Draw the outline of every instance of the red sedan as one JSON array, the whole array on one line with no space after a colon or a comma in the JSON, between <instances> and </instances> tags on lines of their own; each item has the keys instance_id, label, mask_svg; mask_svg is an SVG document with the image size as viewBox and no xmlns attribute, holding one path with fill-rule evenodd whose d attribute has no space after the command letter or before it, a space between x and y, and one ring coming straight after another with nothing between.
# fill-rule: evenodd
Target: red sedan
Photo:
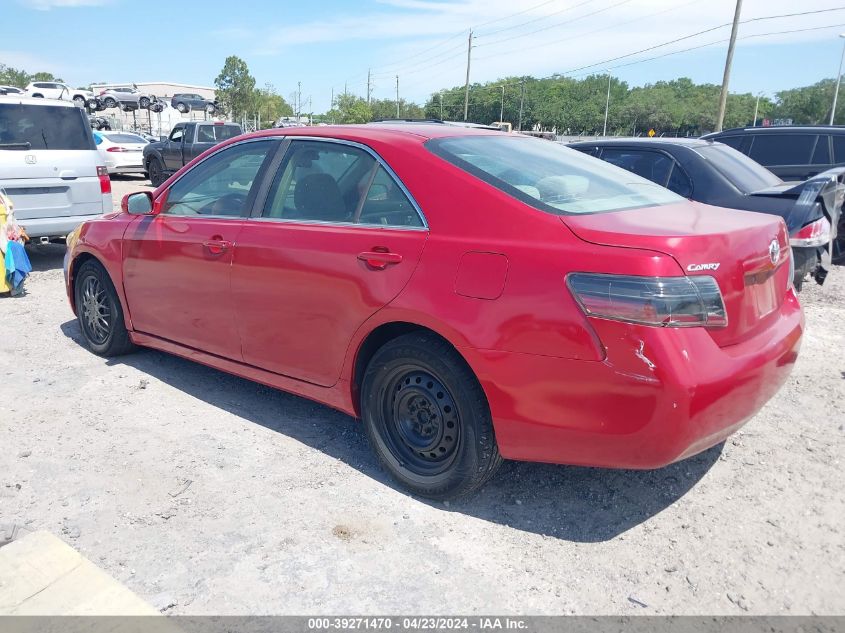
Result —
<instances>
[{"instance_id":1,"label":"red sedan","mask_svg":"<svg viewBox=\"0 0 845 633\"><path fill-rule=\"evenodd\" d=\"M791 284L789 241L784 222L776 216L706 207L689 201L621 169L551 142L515 135L434 123L283 129L237 137L204 153L154 191L127 195L120 211L86 223L70 237L65 271L68 295L90 350L105 356L124 354L138 345L162 350L310 398L362 418L371 444L387 471L413 492L436 499L467 494L489 479L503 458L620 468L656 468L717 445L750 418L784 383L797 356L804 319Z\"/></svg>"}]
</instances>

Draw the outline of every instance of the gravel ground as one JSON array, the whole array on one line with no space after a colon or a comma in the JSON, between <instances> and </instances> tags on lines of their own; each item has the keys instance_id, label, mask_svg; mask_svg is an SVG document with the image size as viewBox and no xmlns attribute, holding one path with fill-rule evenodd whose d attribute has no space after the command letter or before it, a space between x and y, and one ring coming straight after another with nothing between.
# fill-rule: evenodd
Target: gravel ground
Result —
<instances>
[{"instance_id":1,"label":"gravel ground","mask_svg":"<svg viewBox=\"0 0 845 633\"><path fill-rule=\"evenodd\" d=\"M845 613L845 554L842 458L845 447L845 269L833 270L824 289L808 284L801 296L808 325L799 361L787 385L746 427L723 446L659 471L640 472L508 463L476 497L449 505L412 498L393 486L377 465L357 421L322 406L165 354L148 350L110 361L86 352L62 288L62 246L31 248L35 269L23 298L0 298L0 319L8 328L0 339L2 417L0 426L0 522L54 532L164 612L180 614L426 613L603 614L840 614ZM115 181L115 199L141 180Z\"/></svg>"}]
</instances>

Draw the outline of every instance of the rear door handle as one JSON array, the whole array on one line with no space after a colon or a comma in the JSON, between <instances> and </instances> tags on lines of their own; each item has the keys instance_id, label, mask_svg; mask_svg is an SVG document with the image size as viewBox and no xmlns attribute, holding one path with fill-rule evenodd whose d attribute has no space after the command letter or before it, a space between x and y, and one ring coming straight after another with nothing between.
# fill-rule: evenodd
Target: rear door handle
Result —
<instances>
[{"instance_id":1,"label":"rear door handle","mask_svg":"<svg viewBox=\"0 0 845 633\"><path fill-rule=\"evenodd\" d=\"M220 239L211 239L203 242L204 247L213 255L218 255L222 254L228 250L231 245L232 244L228 241Z\"/></svg>"},{"instance_id":2,"label":"rear door handle","mask_svg":"<svg viewBox=\"0 0 845 633\"><path fill-rule=\"evenodd\" d=\"M374 251L367 251L358 254L357 258L363 261L372 268L381 270L386 268L388 265L399 264L403 259L402 255L390 252Z\"/></svg>"}]
</instances>

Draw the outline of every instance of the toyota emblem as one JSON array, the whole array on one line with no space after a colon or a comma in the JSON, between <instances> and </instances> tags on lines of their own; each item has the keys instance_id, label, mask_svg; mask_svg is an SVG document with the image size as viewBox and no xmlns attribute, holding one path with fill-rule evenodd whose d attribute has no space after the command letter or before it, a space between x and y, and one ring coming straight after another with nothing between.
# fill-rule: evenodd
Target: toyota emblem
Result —
<instances>
[{"instance_id":1,"label":"toyota emblem","mask_svg":"<svg viewBox=\"0 0 845 633\"><path fill-rule=\"evenodd\" d=\"M771 262L774 266L779 261L780 255L780 246L777 240L773 239L769 246L769 254Z\"/></svg>"}]
</instances>

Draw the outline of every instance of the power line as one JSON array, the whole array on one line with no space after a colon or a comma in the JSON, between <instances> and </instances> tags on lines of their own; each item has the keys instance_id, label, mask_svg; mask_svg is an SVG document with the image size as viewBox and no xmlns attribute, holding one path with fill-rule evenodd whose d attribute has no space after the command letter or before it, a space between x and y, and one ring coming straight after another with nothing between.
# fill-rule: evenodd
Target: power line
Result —
<instances>
[{"instance_id":1,"label":"power line","mask_svg":"<svg viewBox=\"0 0 845 633\"><path fill-rule=\"evenodd\" d=\"M402 61L402 62L372 67L375 68L389 68L394 67L407 61L423 55L456 38L465 34L467 30L463 30L452 35L445 39L440 41L432 46L423 50L413 54ZM375 74L389 74L393 71L388 72L374 73Z\"/></svg>"},{"instance_id":2,"label":"power line","mask_svg":"<svg viewBox=\"0 0 845 633\"><path fill-rule=\"evenodd\" d=\"M557 23L549 25L521 34L512 36L484 44L478 44L479 47L499 44L516 39L526 37L553 28L555 28L581 20L610 10L631 2L633 0L621 0L613 4L608 6L577 17Z\"/></svg>"},{"instance_id":3,"label":"power line","mask_svg":"<svg viewBox=\"0 0 845 633\"><path fill-rule=\"evenodd\" d=\"M570 74L593 67L600 66L645 52L658 49L678 42L683 41L730 26L733 22L729 22L665 42L623 55L559 73L563 75ZM785 14L770 16L766 16L740 21L739 24L791 17L845 10L845 6L836 8L826 9L796 13Z\"/></svg>"},{"instance_id":4,"label":"power line","mask_svg":"<svg viewBox=\"0 0 845 633\"><path fill-rule=\"evenodd\" d=\"M501 28L478 36L480 38L488 37L495 34L506 31L516 29L541 20L547 19L553 16L573 10L585 5L595 2L597 0L584 0L583 2L554 12L537 17L522 23Z\"/></svg>"},{"instance_id":5,"label":"power line","mask_svg":"<svg viewBox=\"0 0 845 633\"><path fill-rule=\"evenodd\" d=\"M552 3L558 0L546 0L546 1L523 10L498 18L490 20L474 26L473 29L477 29L487 25L499 22L524 14Z\"/></svg>"}]
</instances>

